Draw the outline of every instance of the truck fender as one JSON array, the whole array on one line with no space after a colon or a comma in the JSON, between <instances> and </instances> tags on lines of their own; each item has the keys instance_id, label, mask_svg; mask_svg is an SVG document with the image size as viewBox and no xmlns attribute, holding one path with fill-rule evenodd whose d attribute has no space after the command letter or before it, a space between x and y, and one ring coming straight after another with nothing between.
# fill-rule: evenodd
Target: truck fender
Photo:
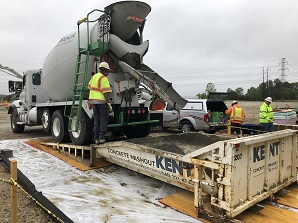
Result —
<instances>
[{"instance_id":1,"label":"truck fender","mask_svg":"<svg viewBox=\"0 0 298 223\"><path fill-rule=\"evenodd\" d=\"M93 111L92 106L89 102L88 100L83 100L82 105L83 110L84 110L90 119L92 119L93 115Z\"/></svg>"},{"instance_id":2,"label":"truck fender","mask_svg":"<svg viewBox=\"0 0 298 223\"><path fill-rule=\"evenodd\" d=\"M15 110L16 107L17 106L13 104L9 106L11 107L8 108L8 114L12 114L14 108Z\"/></svg>"},{"instance_id":3,"label":"truck fender","mask_svg":"<svg viewBox=\"0 0 298 223\"><path fill-rule=\"evenodd\" d=\"M15 100L15 102L14 100L8 110L8 114L11 114L13 111L13 109L16 109L18 113L19 113L19 112L24 110L23 103L21 100Z\"/></svg>"},{"instance_id":4,"label":"truck fender","mask_svg":"<svg viewBox=\"0 0 298 223\"><path fill-rule=\"evenodd\" d=\"M192 124L194 128L196 127L196 123L194 119L194 118L187 116L189 117L187 117L180 119L179 124L180 126L183 121L188 121Z\"/></svg>"}]
</instances>

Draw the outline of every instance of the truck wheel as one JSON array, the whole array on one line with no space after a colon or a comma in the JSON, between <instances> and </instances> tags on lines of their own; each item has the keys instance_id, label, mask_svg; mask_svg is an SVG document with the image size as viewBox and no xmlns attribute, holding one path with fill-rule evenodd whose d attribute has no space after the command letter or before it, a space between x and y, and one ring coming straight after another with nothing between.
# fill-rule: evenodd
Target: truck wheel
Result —
<instances>
[{"instance_id":1,"label":"truck wheel","mask_svg":"<svg viewBox=\"0 0 298 223\"><path fill-rule=\"evenodd\" d=\"M51 120L52 116L51 118L52 115L51 111L47 108L45 108L42 113L41 122L42 122L43 130L46 132L50 132L51 130Z\"/></svg>"},{"instance_id":2,"label":"truck wheel","mask_svg":"<svg viewBox=\"0 0 298 223\"><path fill-rule=\"evenodd\" d=\"M115 139L119 139L119 138L123 137L122 129L119 127L113 127L111 130L112 137Z\"/></svg>"},{"instance_id":3,"label":"truck wheel","mask_svg":"<svg viewBox=\"0 0 298 223\"><path fill-rule=\"evenodd\" d=\"M54 140L54 141L59 143L67 141L68 137L69 139L68 130L68 121L67 117L64 116L62 111L58 111L58 110L53 113L51 123L51 133Z\"/></svg>"},{"instance_id":4,"label":"truck wheel","mask_svg":"<svg viewBox=\"0 0 298 223\"><path fill-rule=\"evenodd\" d=\"M151 124L145 124L145 128L143 134L142 138L143 137L144 137L148 136L151 132Z\"/></svg>"},{"instance_id":5,"label":"truck wheel","mask_svg":"<svg viewBox=\"0 0 298 223\"><path fill-rule=\"evenodd\" d=\"M128 138L140 138L145 137L149 135L151 131L151 125L149 124L142 124L138 125L130 125L124 126L123 131L124 135Z\"/></svg>"},{"instance_id":6,"label":"truck wheel","mask_svg":"<svg viewBox=\"0 0 298 223\"><path fill-rule=\"evenodd\" d=\"M11 128L13 133L23 133L25 128L25 125L23 125L17 124L17 116L18 118L17 110L15 109L13 109L13 111L10 116L11 124Z\"/></svg>"},{"instance_id":7,"label":"truck wheel","mask_svg":"<svg viewBox=\"0 0 298 223\"><path fill-rule=\"evenodd\" d=\"M193 126L189 121L185 120L181 122L181 129L183 133L185 133L193 131L194 127L193 129Z\"/></svg>"},{"instance_id":8,"label":"truck wheel","mask_svg":"<svg viewBox=\"0 0 298 223\"><path fill-rule=\"evenodd\" d=\"M205 133L211 134L215 134L216 132L216 130L212 130L214 129L210 130L204 130Z\"/></svg>"},{"instance_id":9,"label":"truck wheel","mask_svg":"<svg viewBox=\"0 0 298 223\"><path fill-rule=\"evenodd\" d=\"M142 124L138 125L127 125L123 127L123 132L126 137L131 139L132 138L139 138L143 136L141 136L144 131L144 125L140 125Z\"/></svg>"},{"instance_id":10,"label":"truck wheel","mask_svg":"<svg viewBox=\"0 0 298 223\"><path fill-rule=\"evenodd\" d=\"M73 131L69 131L69 135L72 142L73 143L76 145L81 145L90 144L92 141L92 129L91 120L88 116L84 111L82 111L81 116L81 120L79 121L78 130L77 132ZM71 126L71 129L75 129L76 122L77 120L77 116L74 116L73 119Z\"/></svg>"}]
</instances>

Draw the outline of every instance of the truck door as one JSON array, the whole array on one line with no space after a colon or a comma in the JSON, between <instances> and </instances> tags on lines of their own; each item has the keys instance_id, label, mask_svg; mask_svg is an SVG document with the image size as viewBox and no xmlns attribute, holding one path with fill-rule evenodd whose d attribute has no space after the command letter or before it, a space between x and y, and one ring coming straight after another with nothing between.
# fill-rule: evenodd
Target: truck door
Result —
<instances>
[{"instance_id":1,"label":"truck door","mask_svg":"<svg viewBox=\"0 0 298 223\"><path fill-rule=\"evenodd\" d=\"M180 114L175 109L174 111L173 107L168 104L167 104L166 108L163 111L163 127L174 128L178 128L178 123Z\"/></svg>"}]
</instances>

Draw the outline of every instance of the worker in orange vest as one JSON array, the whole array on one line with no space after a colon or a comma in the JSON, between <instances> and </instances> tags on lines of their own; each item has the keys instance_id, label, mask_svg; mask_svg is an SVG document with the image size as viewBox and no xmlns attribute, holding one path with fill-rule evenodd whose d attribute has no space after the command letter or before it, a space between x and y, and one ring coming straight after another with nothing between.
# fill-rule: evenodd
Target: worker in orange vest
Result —
<instances>
[{"instance_id":1,"label":"worker in orange vest","mask_svg":"<svg viewBox=\"0 0 298 223\"><path fill-rule=\"evenodd\" d=\"M236 133L236 134L240 134L241 126L246 116L245 112L239 105L237 101L233 101L230 108L225 111L226 114L229 115L230 115L231 127L232 125L231 133L237 132Z\"/></svg>"}]
</instances>

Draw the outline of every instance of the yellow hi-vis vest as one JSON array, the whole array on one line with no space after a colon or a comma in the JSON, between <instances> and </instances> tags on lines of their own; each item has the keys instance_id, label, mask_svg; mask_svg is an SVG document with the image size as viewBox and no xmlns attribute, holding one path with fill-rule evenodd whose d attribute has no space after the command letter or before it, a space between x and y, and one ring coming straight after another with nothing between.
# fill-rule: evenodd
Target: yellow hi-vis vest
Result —
<instances>
[{"instance_id":1,"label":"yellow hi-vis vest","mask_svg":"<svg viewBox=\"0 0 298 223\"><path fill-rule=\"evenodd\" d=\"M237 107L233 106L232 111L230 117L231 122L237 123L241 124L243 122L244 118L244 113L242 109L242 108Z\"/></svg>"},{"instance_id":2,"label":"yellow hi-vis vest","mask_svg":"<svg viewBox=\"0 0 298 223\"><path fill-rule=\"evenodd\" d=\"M95 74L94 74L89 82L88 87L90 90L89 96L89 100L98 100L105 101L104 93L108 93L113 91L112 90L109 83L108 78L101 73L100 72Z\"/></svg>"},{"instance_id":3,"label":"yellow hi-vis vest","mask_svg":"<svg viewBox=\"0 0 298 223\"><path fill-rule=\"evenodd\" d=\"M260 123L270 123L274 121L273 110L273 108L269 105L265 104L267 103L265 101L260 107Z\"/></svg>"}]
</instances>

